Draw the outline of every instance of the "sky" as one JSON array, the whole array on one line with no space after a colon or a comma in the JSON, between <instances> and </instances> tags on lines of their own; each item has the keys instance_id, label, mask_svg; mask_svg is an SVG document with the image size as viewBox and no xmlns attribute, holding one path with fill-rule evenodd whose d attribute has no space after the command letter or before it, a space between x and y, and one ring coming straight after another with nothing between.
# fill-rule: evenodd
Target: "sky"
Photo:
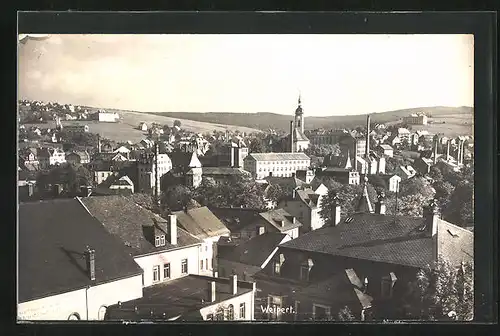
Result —
<instances>
[{"instance_id":1,"label":"sky","mask_svg":"<svg viewBox=\"0 0 500 336\"><path fill-rule=\"evenodd\" d=\"M151 112L269 112L293 115L300 92L305 116L353 115L418 107L441 106L473 106L473 35L120 35L20 35L18 51L18 99L50 101L68 104Z\"/></svg>"}]
</instances>

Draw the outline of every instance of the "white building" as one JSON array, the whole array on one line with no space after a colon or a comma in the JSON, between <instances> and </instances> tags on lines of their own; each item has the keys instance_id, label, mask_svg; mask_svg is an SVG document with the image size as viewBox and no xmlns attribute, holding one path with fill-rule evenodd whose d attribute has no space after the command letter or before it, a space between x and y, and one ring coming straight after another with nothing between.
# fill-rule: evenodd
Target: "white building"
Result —
<instances>
[{"instance_id":1,"label":"white building","mask_svg":"<svg viewBox=\"0 0 500 336\"><path fill-rule=\"evenodd\" d=\"M98 111L95 115L95 119L99 121L100 122L118 122L120 117L118 113L114 113L102 111Z\"/></svg>"},{"instance_id":2,"label":"white building","mask_svg":"<svg viewBox=\"0 0 500 336\"><path fill-rule=\"evenodd\" d=\"M103 320L108 307L121 301L133 300L142 297L142 271L127 251L125 246L108 233L103 226L90 215L77 199L59 199L46 201L19 204L19 227L18 320Z\"/></svg>"},{"instance_id":3,"label":"white building","mask_svg":"<svg viewBox=\"0 0 500 336\"><path fill-rule=\"evenodd\" d=\"M310 166L311 160L305 153L251 153L244 159L244 169L252 174L252 177L256 179L261 180L269 176L286 177L290 177L299 170L307 170Z\"/></svg>"},{"instance_id":4,"label":"white building","mask_svg":"<svg viewBox=\"0 0 500 336\"><path fill-rule=\"evenodd\" d=\"M408 116L403 118L403 122L410 125L427 125L428 121L428 117L426 115L422 114L412 114Z\"/></svg>"}]
</instances>

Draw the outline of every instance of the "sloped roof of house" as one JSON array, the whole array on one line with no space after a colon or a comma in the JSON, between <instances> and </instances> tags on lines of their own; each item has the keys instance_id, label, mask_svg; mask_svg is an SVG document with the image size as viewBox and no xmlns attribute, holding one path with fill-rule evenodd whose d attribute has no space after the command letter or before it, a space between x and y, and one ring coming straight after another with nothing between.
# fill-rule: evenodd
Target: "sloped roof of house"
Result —
<instances>
[{"instance_id":1,"label":"sloped roof of house","mask_svg":"<svg viewBox=\"0 0 500 336\"><path fill-rule=\"evenodd\" d=\"M421 268L434 263L433 244L433 238L421 230L424 224L424 218L385 215L365 213L357 213L346 218L336 226L327 226L303 235L282 245L281 247L374 261ZM471 260L473 253L473 233L449 223L439 219L437 232L438 252L442 258L455 262L462 260Z\"/></svg>"},{"instance_id":2,"label":"sloped roof of house","mask_svg":"<svg viewBox=\"0 0 500 336\"><path fill-rule=\"evenodd\" d=\"M303 188L305 189L300 189L296 190L296 198L294 199L293 195L286 198L287 201L294 200L300 200L301 201L310 208L314 209L320 206L320 195L316 194L311 188Z\"/></svg>"},{"instance_id":3,"label":"sloped roof of house","mask_svg":"<svg viewBox=\"0 0 500 336\"><path fill-rule=\"evenodd\" d=\"M260 210L256 209L240 208L211 208L210 209L215 216L232 232L237 232L242 229L256 222L261 219L260 214Z\"/></svg>"},{"instance_id":4,"label":"sloped roof of house","mask_svg":"<svg viewBox=\"0 0 500 336\"><path fill-rule=\"evenodd\" d=\"M278 208L279 209L268 210L270 211L260 213L261 218L263 219L281 232L287 231L302 226L302 223L299 222L298 219L291 215L284 209ZM284 221L284 226L281 226L281 221Z\"/></svg>"},{"instance_id":5,"label":"sloped roof of house","mask_svg":"<svg viewBox=\"0 0 500 336\"><path fill-rule=\"evenodd\" d=\"M206 238L229 234L230 232L226 226L206 207L201 207L174 212L173 214L177 215L177 221L179 225L183 227L186 231L200 239L204 239Z\"/></svg>"},{"instance_id":6,"label":"sloped roof of house","mask_svg":"<svg viewBox=\"0 0 500 336\"><path fill-rule=\"evenodd\" d=\"M129 254L121 241L112 235L93 217L89 214L77 199L58 199L53 200L25 203L19 204L19 275L18 279L19 289L19 301L23 302L84 288L88 285L93 285L107 282L143 273L141 269ZM95 271L96 281L92 282L86 272L86 266L83 254L87 246L95 250Z\"/></svg>"},{"instance_id":7,"label":"sloped roof of house","mask_svg":"<svg viewBox=\"0 0 500 336\"><path fill-rule=\"evenodd\" d=\"M226 167L202 167L202 175L209 176L229 176L233 175L242 176L250 176L252 175L248 172L240 168ZM193 170L192 169L186 173L186 174L190 175L194 174Z\"/></svg>"},{"instance_id":8,"label":"sloped roof of house","mask_svg":"<svg viewBox=\"0 0 500 336\"><path fill-rule=\"evenodd\" d=\"M305 134L298 128L294 128L294 141L309 141L309 140Z\"/></svg>"},{"instance_id":9,"label":"sloped roof of house","mask_svg":"<svg viewBox=\"0 0 500 336\"><path fill-rule=\"evenodd\" d=\"M382 148L384 150L393 150L392 146L391 146L387 144L380 144L378 147Z\"/></svg>"},{"instance_id":10,"label":"sloped roof of house","mask_svg":"<svg viewBox=\"0 0 500 336\"><path fill-rule=\"evenodd\" d=\"M267 181L269 185L278 185L282 187L290 187L294 188L299 187L305 184L305 182L301 180L294 176L290 177L283 177L269 176L265 178L265 181Z\"/></svg>"},{"instance_id":11,"label":"sloped roof of house","mask_svg":"<svg viewBox=\"0 0 500 336\"><path fill-rule=\"evenodd\" d=\"M101 222L104 227L111 233L120 238L135 256L146 254L153 252L159 252L202 243L201 241L178 226L177 232L177 245L172 245L167 241L165 246L159 247L155 247L153 242L148 241L144 234L143 227L149 227L153 226L157 223L166 223L166 220L146 209L138 205L128 198L120 195L113 195L111 196L87 197L81 198L81 202L85 205L91 215Z\"/></svg>"},{"instance_id":12,"label":"sloped roof of house","mask_svg":"<svg viewBox=\"0 0 500 336\"><path fill-rule=\"evenodd\" d=\"M200 163L196 154L196 152L187 152L175 151L171 153L169 153L172 163L173 167L180 167L184 169L190 168L201 167L201 163Z\"/></svg>"},{"instance_id":13,"label":"sloped roof of house","mask_svg":"<svg viewBox=\"0 0 500 336\"><path fill-rule=\"evenodd\" d=\"M221 253L219 257L222 259L238 262L243 264L261 267L266 260L269 259L286 236L286 234L273 232L268 232L261 235L258 235L246 241L232 249L227 251L227 253Z\"/></svg>"},{"instance_id":14,"label":"sloped roof of house","mask_svg":"<svg viewBox=\"0 0 500 336\"><path fill-rule=\"evenodd\" d=\"M120 177L120 178L111 184L111 186L132 186L134 185L132 181L129 177L125 175L125 176Z\"/></svg>"},{"instance_id":15,"label":"sloped roof of house","mask_svg":"<svg viewBox=\"0 0 500 336\"><path fill-rule=\"evenodd\" d=\"M122 302L120 306L116 304L108 307L107 312L108 319L113 320L130 320L134 321L149 320L157 320L162 321L180 316L178 321L189 320L187 321L200 320L199 310L205 307L217 305L232 298L252 291L252 283L238 280L236 296L231 293L231 288L230 279L217 277L217 278L191 274L187 276L172 280L167 283L162 283L144 288L142 298L126 302ZM215 281L216 298L216 302L211 302L207 289L211 281ZM234 307L236 311L239 307Z\"/></svg>"},{"instance_id":16,"label":"sloped roof of house","mask_svg":"<svg viewBox=\"0 0 500 336\"><path fill-rule=\"evenodd\" d=\"M310 158L305 154L301 152L298 152L294 153L250 153L247 157L247 158L256 160L257 161L269 161L292 160L310 160Z\"/></svg>"}]
</instances>

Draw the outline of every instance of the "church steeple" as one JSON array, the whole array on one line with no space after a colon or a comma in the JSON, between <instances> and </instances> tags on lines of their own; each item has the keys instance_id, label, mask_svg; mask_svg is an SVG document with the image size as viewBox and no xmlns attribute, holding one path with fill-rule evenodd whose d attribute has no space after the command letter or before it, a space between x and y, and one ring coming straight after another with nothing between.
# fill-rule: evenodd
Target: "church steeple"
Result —
<instances>
[{"instance_id":1,"label":"church steeple","mask_svg":"<svg viewBox=\"0 0 500 336\"><path fill-rule=\"evenodd\" d=\"M301 104L301 94L299 91L298 104L298 105L295 111L295 127L303 133L304 133L304 121L303 110Z\"/></svg>"}]
</instances>

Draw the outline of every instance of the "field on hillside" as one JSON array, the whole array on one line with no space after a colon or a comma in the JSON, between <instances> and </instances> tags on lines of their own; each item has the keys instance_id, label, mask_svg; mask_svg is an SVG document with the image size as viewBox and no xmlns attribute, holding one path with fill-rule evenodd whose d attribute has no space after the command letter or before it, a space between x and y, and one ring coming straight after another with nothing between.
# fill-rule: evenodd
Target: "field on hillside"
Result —
<instances>
[{"instance_id":1,"label":"field on hillside","mask_svg":"<svg viewBox=\"0 0 500 336\"><path fill-rule=\"evenodd\" d=\"M411 125L412 130L426 130L430 133L435 134L441 134L448 137L454 137L460 135L473 135L473 125L474 120L473 118L473 114L453 114L441 114L427 120L433 122L427 125ZM393 124L398 122L392 122L386 124Z\"/></svg>"},{"instance_id":2,"label":"field on hillside","mask_svg":"<svg viewBox=\"0 0 500 336\"><path fill-rule=\"evenodd\" d=\"M119 113L120 117L120 122L116 123L101 123L94 121L62 121L63 125L75 124L88 125L90 132L100 134L102 137L121 142L127 141L138 142L145 138L147 133L137 129L138 125L142 122L149 124L155 122L164 125L168 125L172 126L175 120L180 120L183 129L197 133L202 133L211 132L215 130L220 131L228 130L233 131L238 130L245 133L260 132L258 130L245 127L207 123L176 118L171 118L160 115L156 115L137 112L114 110L109 109L106 111L115 111ZM55 127L55 122L49 122L45 124L29 124L35 125L41 128L51 128Z\"/></svg>"}]
</instances>

